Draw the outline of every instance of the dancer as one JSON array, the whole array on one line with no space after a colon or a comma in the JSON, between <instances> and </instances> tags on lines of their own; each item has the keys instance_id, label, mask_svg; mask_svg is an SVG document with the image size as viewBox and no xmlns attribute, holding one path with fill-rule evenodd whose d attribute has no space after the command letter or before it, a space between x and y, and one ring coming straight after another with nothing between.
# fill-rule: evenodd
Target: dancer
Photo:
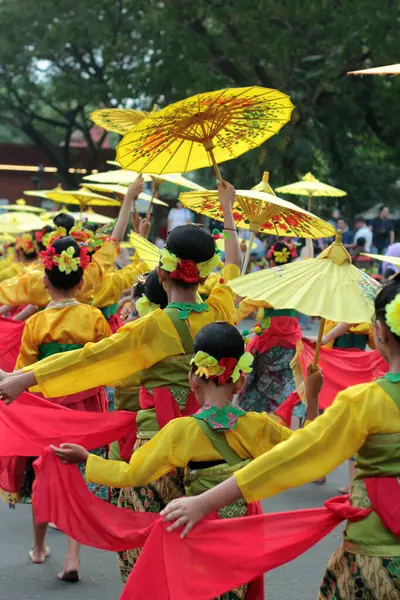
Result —
<instances>
[{"instance_id":1,"label":"dancer","mask_svg":"<svg viewBox=\"0 0 400 600\"><path fill-rule=\"evenodd\" d=\"M220 265L220 258L212 235L202 227L191 225L176 227L169 235L161 255L158 275L167 294L169 303L165 310L156 310L126 325L108 339L71 352L66 356L46 360L11 375L0 386L0 393L8 402L16 398L21 392L38 384L38 389L47 397L63 394L76 393L96 385L119 387L130 386L139 372L141 385L140 410L137 417L137 440L133 434L123 454L131 454L134 445L135 450L143 446L168 422L178 416L189 416L198 410L197 401L189 386L188 375L193 349L193 338L202 327L216 321L232 322L234 307L234 293L222 282L214 288L206 302L197 303L197 294L200 283ZM146 487L123 489L119 502L120 506L148 512L159 512L171 499L179 497L184 493L181 473L162 478ZM240 250L232 212L236 192L228 182L222 182L217 190L224 215L224 228L229 231L229 239L225 240L226 265L223 271L224 282L239 275ZM123 581L128 577L138 553L134 551L120 555L120 567Z\"/></svg>"},{"instance_id":2,"label":"dancer","mask_svg":"<svg viewBox=\"0 0 400 600\"><path fill-rule=\"evenodd\" d=\"M296 346L302 335L295 310L281 310L277 307L273 309L268 303L249 300L243 300L234 316L237 322L245 318L254 311L259 311L259 322L254 329L254 333L248 346L255 358L252 372L246 380L246 384L239 397L239 403L243 410L273 413L295 388L295 383L290 364L296 353ZM290 263L296 256L295 247L282 242L278 242L269 249L268 258L272 268L278 266ZM305 406L300 403L292 412L296 417L303 418L305 411ZM249 334L248 330L244 332L245 336Z\"/></svg>"},{"instance_id":3,"label":"dancer","mask_svg":"<svg viewBox=\"0 0 400 600\"><path fill-rule=\"evenodd\" d=\"M390 365L389 373L382 379L349 388L338 395L331 407L304 430L296 432L291 438L240 471L233 477L202 496L174 501L163 512L165 519L175 521L171 529L185 525L183 536L206 514L243 497L249 502L272 496L286 489L307 483L334 469L356 452L356 477L350 493L350 501L353 506L372 509L372 513L362 521L348 523L343 543L330 560L320 589L319 600L357 598L361 600L396 598L399 594L400 543L398 535L400 528L398 507L399 503L400 443L400 281L394 280L384 286L375 299L376 321L374 328L377 349ZM317 397L322 385L322 378L318 372L308 378L307 398Z\"/></svg>"},{"instance_id":4,"label":"dancer","mask_svg":"<svg viewBox=\"0 0 400 600\"><path fill-rule=\"evenodd\" d=\"M236 470L289 437L293 433L288 429L277 424L264 413L248 413L232 404L234 396L243 388L246 373L250 372L253 356L245 351L243 338L235 327L226 323L215 323L205 326L194 338L194 355L189 381L201 408L194 416L173 420L145 445L134 453L129 464L102 459L89 453L82 447L67 443L53 449L62 460L77 463L86 462L86 476L89 482L121 487L146 485L178 468L185 468L185 491L187 496L195 496L228 478ZM261 512L259 505L248 506L242 499L219 511L221 518L240 517ZM247 585L229 592L230 600L246 598ZM317 417L317 402L309 408L308 418Z\"/></svg>"},{"instance_id":5,"label":"dancer","mask_svg":"<svg viewBox=\"0 0 400 600\"><path fill-rule=\"evenodd\" d=\"M67 353L89 342L98 342L111 334L108 324L99 310L89 305L80 304L75 298L78 291L82 285L83 273L89 262L87 246L79 246L72 237L62 237L54 241L42 254L45 271L45 286L52 300L45 310L37 313L26 322L16 366L19 369L35 363L58 352ZM76 410L107 411L107 405L104 392L101 388L95 386L87 393L54 400ZM61 579L70 582L78 581L79 555L80 545L69 537L68 549L64 565L64 571L57 576ZM30 556L33 563L43 563L49 553L45 540L47 524L37 524L33 514L33 545ZM27 461L20 495L13 495L12 500L26 503L30 503L34 473L32 464L35 459L30 457ZM106 497L107 489L91 486L100 496ZM105 449L98 451L104 456Z\"/></svg>"}]
</instances>

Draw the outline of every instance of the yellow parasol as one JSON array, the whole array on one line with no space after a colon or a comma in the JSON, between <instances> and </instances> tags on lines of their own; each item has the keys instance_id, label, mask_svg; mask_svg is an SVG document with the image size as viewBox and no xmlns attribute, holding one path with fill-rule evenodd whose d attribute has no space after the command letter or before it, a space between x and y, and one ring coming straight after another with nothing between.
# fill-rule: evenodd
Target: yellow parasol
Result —
<instances>
[{"instance_id":1,"label":"yellow parasol","mask_svg":"<svg viewBox=\"0 0 400 600\"><path fill-rule=\"evenodd\" d=\"M114 169L107 171L88 175L83 178L86 181L97 183L112 184L126 185L127 186L134 182L140 175L139 173L133 171L122 169ZM142 175L145 182L151 182L152 178L147 175Z\"/></svg>"},{"instance_id":2,"label":"yellow parasol","mask_svg":"<svg viewBox=\"0 0 400 600\"><path fill-rule=\"evenodd\" d=\"M244 274L246 270L251 248L256 232L266 233L281 236L317 239L323 237L329 237L335 234L333 226L316 216L291 203L276 197L268 183L268 174L264 173L263 181L258 185L259 189L268 189L272 192L253 190L237 190L233 211L236 227L251 230L250 242L242 268ZM180 199L185 206L191 210L207 216L218 221L223 221L223 214L219 203L217 191L208 191L204 192L190 192L181 194Z\"/></svg>"},{"instance_id":3,"label":"yellow parasol","mask_svg":"<svg viewBox=\"0 0 400 600\"><path fill-rule=\"evenodd\" d=\"M77 220L87 221L94 224L99 225L109 224L115 220L110 217L97 213L90 207L89 207L87 211L81 213Z\"/></svg>"},{"instance_id":4,"label":"yellow parasol","mask_svg":"<svg viewBox=\"0 0 400 600\"><path fill-rule=\"evenodd\" d=\"M135 232L131 232L129 236L130 246L134 248L137 254L142 261L145 262L149 269L151 270L158 266L160 261L160 250L153 244Z\"/></svg>"},{"instance_id":5,"label":"yellow parasol","mask_svg":"<svg viewBox=\"0 0 400 600\"><path fill-rule=\"evenodd\" d=\"M308 196L308 209L310 212L311 206L311 201L313 197L342 197L348 194L344 191L324 183L315 178L311 173L307 173L300 181L284 186L275 189L280 193L304 196Z\"/></svg>"},{"instance_id":6,"label":"yellow parasol","mask_svg":"<svg viewBox=\"0 0 400 600\"><path fill-rule=\"evenodd\" d=\"M116 206L121 207L119 202L108 197L97 194L84 187L83 187L78 190L64 190L61 186L57 186L55 189L43 191L43 190L31 192L29 191L23 192L27 195L44 197L55 202L66 204L79 205L81 212L89 206Z\"/></svg>"},{"instance_id":7,"label":"yellow parasol","mask_svg":"<svg viewBox=\"0 0 400 600\"><path fill-rule=\"evenodd\" d=\"M258 146L277 133L290 119L293 107L289 97L280 91L255 86L240 88L230 88L196 95L168 106L144 119L122 139L117 148L117 160L122 167L140 172L160 174L165 173L182 173L204 167L213 166L218 180L222 180L217 163L233 159Z\"/></svg>"},{"instance_id":8,"label":"yellow parasol","mask_svg":"<svg viewBox=\"0 0 400 600\"><path fill-rule=\"evenodd\" d=\"M123 135L127 133L149 114L149 113L131 109L108 108L92 111L89 118L97 125L109 131Z\"/></svg>"},{"instance_id":9,"label":"yellow parasol","mask_svg":"<svg viewBox=\"0 0 400 600\"><path fill-rule=\"evenodd\" d=\"M108 193L112 194L116 194L122 197L127 193L128 187L123 185L115 184L108 184L86 183L87 187L96 191ZM143 192L138 196L138 200L141 200L145 202L151 202L151 196ZM159 205L167 207L169 206L168 203L162 201L155 198L152 203Z\"/></svg>"},{"instance_id":10,"label":"yellow parasol","mask_svg":"<svg viewBox=\"0 0 400 600\"><path fill-rule=\"evenodd\" d=\"M367 253L360 253L363 255L382 262L387 262L397 266L400 266L400 257L386 255L382 255Z\"/></svg>"},{"instance_id":11,"label":"yellow parasol","mask_svg":"<svg viewBox=\"0 0 400 600\"><path fill-rule=\"evenodd\" d=\"M381 67L369 68L361 70L351 71L346 74L351 75L400 75L400 64L392 64L394 65L383 66Z\"/></svg>"},{"instance_id":12,"label":"yellow parasol","mask_svg":"<svg viewBox=\"0 0 400 600\"><path fill-rule=\"evenodd\" d=\"M27 205L25 200L21 198L17 200L15 204L0 205L0 209L10 211L32 212L33 213L43 213L46 211L43 209L38 207Z\"/></svg>"},{"instance_id":13,"label":"yellow parasol","mask_svg":"<svg viewBox=\"0 0 400 600\"><path fill-rule=\"evenodd\" d=\"M41 219L34 214L23 212L10 212L0 216L0 233L18 234L42 229L45 224Z\"/></svg>"},{"instance_id":14,"label":"yellow parasol","mask_svg":"<svg viewBox=\"0 0 400 600\"><path fill-rule=\"evenodd\" d=\"M229 283L230 287L240 296L256 301L263 301L278 309L293 309L307 315L320 316L321 320L314 365L317 364L325 319L338 322L345 321L349 323L371 322L374 315L374 299L380 288L380 284L352 264L350 255L341 243L341 232L337 232L335 243L332 244L316 258L298 261L243 276Z\"/></svg>"}]
</instances>

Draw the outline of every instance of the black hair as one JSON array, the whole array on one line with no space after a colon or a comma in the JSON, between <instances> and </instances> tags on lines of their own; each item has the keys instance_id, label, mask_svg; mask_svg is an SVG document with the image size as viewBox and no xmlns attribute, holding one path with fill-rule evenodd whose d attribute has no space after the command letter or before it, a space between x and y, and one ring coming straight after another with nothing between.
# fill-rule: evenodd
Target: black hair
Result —
<instances>
[{"instance_id":1,"label":"black hair","mask_svg":"<svg viewBox=\"0 0 400 600\"><path fill-rule=\"evenodd\" d=\"M182 260L190 260L196 263L204 262L209 260L215 255L216 249L214 240L210 232L201 226L192 224L175 227L168 235L165 245L168 251L175 255ZM184 287L189 287L194 284L189 284L180 280L174 280L175 283Z\"/></svg>"},{"instance_id":2,"label":"black hair","mask_svg":"<svg viewBox=\"0 0 400 600\"><path fill-rule=\"evenodd\" d=\"M385 204L383 204L379 206L379 213L380 213L385 209L383 208L387 208L389 207Z\"/></svg>"},{"instance_id":3,"label":"black hair","mask_svg":"<svg viewBox=\"0 0 400 600\"><path fill-rule=\"evenodd\" d=\"M168 297L159 279L157 268L155 268L148 274L145 280L144 285L144 293L150 302L159 305L163 310L168 304Z\"/></svg>"},{"instance_id":4,"label":"black hair","mask_svg":"<svg viewBox=\"0 0 400 600\"><path fill-rule=\"evenodd\" d=\"M355 222L361 222L366 223L366 219L362 216L357 216L355 220Z\"/></svg>"},{"instance_id":5,"label":"black hair","mask_svg":"<svg viewBox=\"0 0 400 600\"><path fill-rule=\"evenodd\" d=\"M348 222L344 217L340 216L338 219L338 221L342 221L346 224L348 224Z\"/></svg>"},{"instance_id":6,"label":"black hair","mask_svg":"<svg viewBox=\"0 0 400 600\"><path fill-rule=\"evenodd\" d=\"M75 220L73 216L69 213L61 212L53 219L53 221L56 226L57 227L61 227L65 229L67 233L67 235L75 224Z\"/></svg>"},{"instance_id":7,"label":"black hair","mask_svg":"<svg viewBox=\"0 0 400 600\"><path fill-rule=\"evenodd\" d=\"M49 225L46 225L45 227L34 233L43 234L43 236L42 237L51 232L55 231L55 228ZM43 241L38 241L35 234L35 236L36 242L40 251L45 251L46 247L43 243Z\"/></svg>"},{"instance_id":8,"label":"black hair","mask_svg":"<svg viewBox=\"0 0 400 600\"><path fill-rule=\"evenodd\" d=\"M357 239L356 246L361 247L365 245L366 243L366 241L364 237L361 237Z\"/></svg>"},{"instance_id":9,"label":"black hair","mask_svg":"<svg viewBox=\"0 0 400 600\"><path fill-rule=\"evenodd\" d=\"M136 300L142 297L144 293L144 286L146 278L148 274L143 274L138 277L136 282L135 283L132 288L132 300Z\"/></svg>"},{"instance_id":10,"label":"black hair","mask_svg":"<svg viewBox=\"0 0 400 600\"><path fill-rule=\"evenodd\" d=\"M285 248L288 250L289 254L287 258L287 261L283 263L279 263L279 265L291 263L293 259L290 246L287 243L278 241L269 248L267 255L268 258L275 261L274 254L276 252L282 252ZM274 248L273 252L271 256L269 256L269 252L273 249L271 248Z\"/></svg>"},{"instance_id":11,"label":"black hair","mask_svg":"<svg viewBox=\"0 0 400 600\"><path fill-rule=\"evenodd\" d=\"M386 321L386 306L392 302L400 292L400 276L393 279L384 285L377 295L375 299L375 316L376 320L382 323L387 326ZM400 337L392 332L391 332L394 338L400 346Z\"/></svg>"},{"instance_id":12,"label":"black hair","mask_svg":"<svg viewBox=\"0 0 400 600\"><path fill-rule=\"evenodd\" d=\"M83 269L79 266L77 270L67 274L59 270L58 265L53 265L52 269L45 269L45 272L50 282L55 288L67 290L74 288L80 283L83 277ZM55 250L56 254L61 254L62 252L70 247L74 247L74 257L80 257L80 247L74 239L68 235L57 239L50 244Z\"/></svg>"},{"instance_id":13,"label":"black hair","mask_svg":"<svg viewBox=\"0 0 400 600\"><path fill-rule=\"evenodd\" d=\"M93 232L95 234L99 227L97 224L89 222L86 222L84 226L84 228Z\"/></svg>"},{"instance_id":14,"label":"black hair","mask_svg":"<svg viewBox=\"0 0 400 600\"><path fill-rule=\"evenodd\" d=\"M201 351L207 353L218 361L223 358L234 358L239 360L245 351L244 339L236 327L226 322L218 321L207 325L198 332L194 339L194 353ZM192 368L193 373L198 369L194 364ZM215 378L214 383L218 384L218 380Z\"/></svg>"}]
</instances>

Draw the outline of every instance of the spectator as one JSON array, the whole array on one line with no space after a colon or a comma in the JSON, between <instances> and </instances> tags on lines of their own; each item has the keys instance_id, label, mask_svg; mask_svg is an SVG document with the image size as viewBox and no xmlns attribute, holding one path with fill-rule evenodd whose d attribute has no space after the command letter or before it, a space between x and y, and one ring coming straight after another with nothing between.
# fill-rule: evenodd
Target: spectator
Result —
<instances>
[{"instance_id":1,"label":"spectator","mask_svg":"<svg viewBox=\"0 0 400 600\"><path fill-rule=\"evenodd\" d=\"M371 222L371 230L373 234L373 244L378 254L385 254L388 246L394 243L395 236L394 231L394 226L392 221L389 217L389 208L383 204L380 208L380 215Z\"/></svg>"},{"instance_id":2,"label":"spectator","mask_svg":"<svg viewBox=\"0 0 400 600\"><path fill-rule=\"evenodd\" d=\"M189 209L185 208L182 203L178 201L175 208L173 208L169 211L168 218L168 233L172 231L175 228L182 225L191 224L191 215Z\"/></svg>"},{"instance_id":3,"label":"spectator","mask_svg":"<svg viewBox=\"0 0 400 600\"><path fill-rule=\"evenodd\" d=\"M353 234L349 228L347 223L344 218L339 218L337 224L338 230L342 231L342 243L346 248L350 248L353 244L354 238Z\"/></svg>"},{"instance_id":4,"label":"spectator","mask_svg":"<svg viewBox=\"0 0 400 600\"><path fill-rule=\"evenodd\" d=\"M355 224L356 232L354 236L354 242L356 249L359 244L358 243L361 238L364 239L365 243L364 249L361 251L369 253L371 251L372 239L372 233L365 220L363 217L357 217Z\"/></svg>"},{"instance_id":5,"label":"spectator","mask_svg":"<svg viewBox=\"0 0 400 600\"><path fill-rule=\"evenodd\" d=\"M341 216L340 211L338 208L334 208L332 212L332 218L328 221L333 227L337 228L337 223Z\"/></svg>"}]
</instances>

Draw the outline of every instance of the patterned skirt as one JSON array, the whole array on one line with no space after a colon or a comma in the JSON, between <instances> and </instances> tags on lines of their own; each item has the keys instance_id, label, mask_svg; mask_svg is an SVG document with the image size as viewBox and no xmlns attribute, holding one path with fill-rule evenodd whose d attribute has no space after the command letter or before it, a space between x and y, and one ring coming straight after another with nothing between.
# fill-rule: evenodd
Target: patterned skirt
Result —
<instances>
[{"instance_id":1,"label":"patterned skirt","mask_svg":"<svg viewBox=\"0 0 400 600\"><path fill-rule=\"evenodd\" d=\"M120 491L118 505L119 507L141 512L147 512L158 513L166 507L168 503L174 499L179 498L185 495L183 480L183 471L177 470L145 486L134 488L125 488ZM139 556L141 549L139 548L118 553L118 564L120 571L122 582L126 582ZM139 439L135 443L134 451L145 444L147 440Z\"/></svg>"},{"instance_id":2,"label":"patterned skirt","mask_svg":"<svg viewBox=\"0 0 400 600\"><path fill-rule=\"evenodd\" d=\"M249 411L273 413L281 404L295 389L295 382L290 364L296 353L295 349L288 349L277 346L263 353L255 352L253 368L252 372L247 376L246 384L239 398L239 406L245 410ZM301 404L295 407L293 414L302 418L305 413L305 406Z\"/></svg>"},{"instance_id":3,"label":"patterned skirt","mask_svg":"<svg viewBox=\"0 0 400 600\"><path fill-rule=\"evenodd\" d=\"M400 557L376 557L350 553L340 546L332 556L328 564L321 586L318 600L398 600L400 596Z\"/></svg>"}]
</instances>

